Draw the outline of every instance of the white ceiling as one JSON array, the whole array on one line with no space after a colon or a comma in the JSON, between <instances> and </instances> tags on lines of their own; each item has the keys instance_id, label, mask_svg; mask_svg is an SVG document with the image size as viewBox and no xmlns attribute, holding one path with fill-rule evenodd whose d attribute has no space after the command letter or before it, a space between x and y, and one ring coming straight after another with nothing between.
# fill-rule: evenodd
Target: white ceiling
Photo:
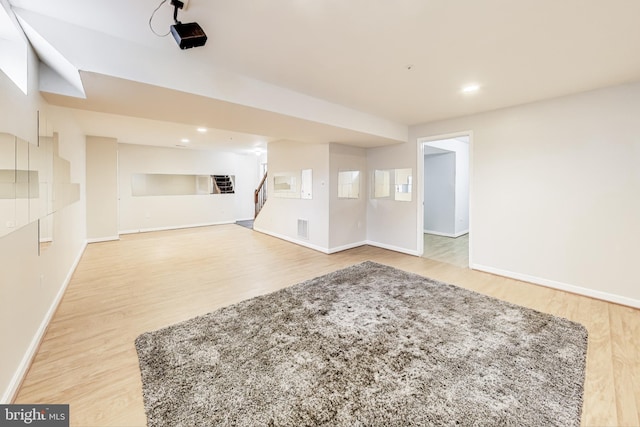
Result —
<instances>
[{"instance_id":1,"label":"white ceiling","mask_svg":"<svg viewBox=\"0 0 640 427\"><path fill-rule=\"evenodd\" d=\"M394 123L405 126L486 111L628 82L640 80L640 58L638 54L640 1L634 0L375 0L190 0L187 9L178 14L183 22L198 21L210 38L204 47L180 51L171 37L157 38L148 27L148 20L161 0L9 0L18 16L32 14L26 21L37 22L42 30L50 20L49 33L42 35L79 70L109 77L109 82L127 87L127 79L179 91L190 82L193 86L183 92L233 104L233 87L225 87L226 100L210 93L216 82L207 79L205 70L222 70L281 88L283 94L295 93L366 114L362 122ZM244 121L236 117L233 125L214 119L212 125L269 139L297 138L303 141L317 140L318 133L340 142L372 146L398 142L402 139L384 132L368 131L359 125L351 129L335 120L313 119L316 108L304 110L304 117L280 109L279 126L237 126ZM50 102L112 114L141 115L130 110L128 101L103 103L86 86L88 99L81 101L51 94ZM168 0L158 11L152 23L157 32L167 32L173 13ZM150 105L145 109L143 103L158 103L158 98L136 100L138 111L158 111ZM481 89L471 96L460 93L462 85L477 83ZM193 127L188 114L174 113L173 120ZM139 60L123 61L120 52L139 52ZM284 116L291 117L295 131L287 135ZM112 50L91 49L108 39ZM168 120L159 114L145 119ZM326 135L318 131L328 124ZM249 108L248 119L257 113ZM280 97L272 91L274 103ZM72 49L72 41L81 46Z\"/></svg>"}]
</instances>

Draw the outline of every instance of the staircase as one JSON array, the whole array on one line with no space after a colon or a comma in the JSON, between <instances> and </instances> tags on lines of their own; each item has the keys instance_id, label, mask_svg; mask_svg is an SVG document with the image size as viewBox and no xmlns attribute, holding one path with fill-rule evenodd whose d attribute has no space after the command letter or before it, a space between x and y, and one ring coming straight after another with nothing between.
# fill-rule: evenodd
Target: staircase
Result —
<instances>
[{"instance_id":1,"label":"staircase","mask_svg":"<svg viewBox=\"0 0 640 427\"><path fill-rule=\"evenodd\" d=\"M254 218L258 217L258 214L264 205L266 201L267 197L267 173L266 171L262 179L254 193L254 199L255 209Z\"/></svg>"},{"instance_id":2,"label":"staircase","mask_svg":"<svg viewBox=\"0 0 640 427\"><path fill-rule=\"evenodd\" d=\"M227 175L212 175L213 183L213 194L234 194L234 184L231 176Z\"/></svg>"}]
</instances>

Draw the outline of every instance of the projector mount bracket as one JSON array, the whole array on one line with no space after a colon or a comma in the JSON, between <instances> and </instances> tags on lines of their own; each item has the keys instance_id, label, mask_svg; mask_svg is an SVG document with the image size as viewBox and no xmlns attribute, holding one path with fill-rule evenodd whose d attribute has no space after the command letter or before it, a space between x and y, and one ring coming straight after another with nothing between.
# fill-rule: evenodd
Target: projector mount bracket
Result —
<instances>
[{"instance_id":1,"label":"projector mount bracket","mask_svg":"<svg viewBox=\"0 0 640 427\"><path fill-rule=\"evenodd\" d=\"M178 13L178 9L182 9L185 3L179 0L171 0L171 5L175 6L174 7L174 10L173 17L175 24L181 24L181 23L177 18Z\"/></svg>"}]
</instances>

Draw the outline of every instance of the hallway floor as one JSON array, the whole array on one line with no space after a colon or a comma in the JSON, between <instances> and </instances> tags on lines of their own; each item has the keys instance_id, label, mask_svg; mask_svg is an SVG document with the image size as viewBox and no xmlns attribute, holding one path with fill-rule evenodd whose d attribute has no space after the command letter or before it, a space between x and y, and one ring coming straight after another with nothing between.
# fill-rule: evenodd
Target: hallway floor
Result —
<instances>
[{"instance_id":1,"label":"hallway floor","mask_svg":"<svg viewBox=\"0 0 640 427\"><path fill-rule=\"evenodd\" d=\"M424 253L422 257L442 262L465 268L469 266L469 233L456 238L447 237L424 233Z\"/></svg>"}]
</instances>

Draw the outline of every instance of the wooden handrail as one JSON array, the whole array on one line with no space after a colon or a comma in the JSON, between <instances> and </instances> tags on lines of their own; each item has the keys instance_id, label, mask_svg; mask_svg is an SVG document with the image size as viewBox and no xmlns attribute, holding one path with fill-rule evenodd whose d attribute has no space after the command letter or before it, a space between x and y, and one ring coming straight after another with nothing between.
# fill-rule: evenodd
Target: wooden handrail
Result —
<instances>
[{"instance_id":1,"label":"wooden handrail","mask_svg":"<svg viewBox=\"0 0 640 427\"><path fill-rule=\"evenodd\" d=\"M255 219L266 201L267 195L266 178L267 180L267 173L266 171L257 188L254 192L254 200L255 210L254 217Z\"/></svg>"}]
</instances>

